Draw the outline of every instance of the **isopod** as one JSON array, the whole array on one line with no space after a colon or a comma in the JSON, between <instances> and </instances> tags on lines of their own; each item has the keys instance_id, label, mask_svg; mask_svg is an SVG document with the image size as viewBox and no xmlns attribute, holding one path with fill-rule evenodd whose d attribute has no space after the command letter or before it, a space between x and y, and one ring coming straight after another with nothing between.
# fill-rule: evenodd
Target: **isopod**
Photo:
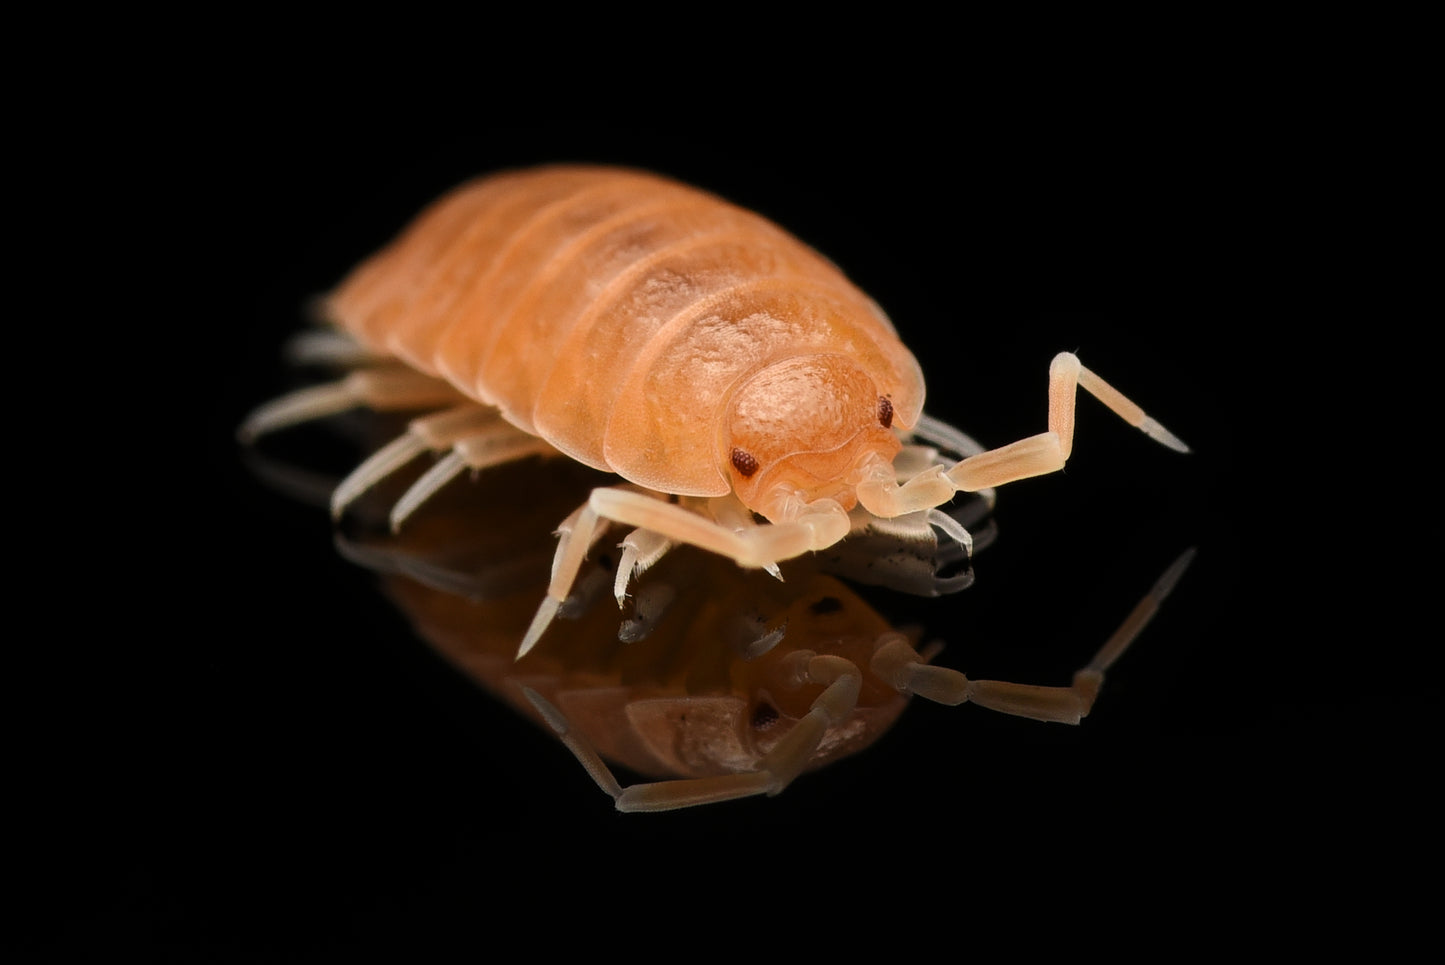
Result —
<instances>
[{"instance_id":1,"label":"isopod","mask_svg":"<svg viewBox=\"0 0 1445 965\"><path fill-rule=\"evenodd\" d=\"M436 409L357 467L331 497L334 515L428 449L445 453L395 504L391 516L397 527L454 476L536 455L562 455L623 478L620 484L597 487L562 524L547 594L520 643L519 658L537 644L568 598L589 551L612 522L628 527L613 589L620 605L632 580L681 543L776 574L779 562L830 547L864 527L917 539L935 529L967 548L967 528L937 509L955 496L1062 469L1072 450L1075 396L1080 386L1151 438L1184 453L1185 444L1065 351L1050 364L1048 430L990 451L924 413L923 373L885 313L829 261L763 218L691 187L645 172L589 166L552 166L489 176L461 186L429 207L394 242L363 263L321 304L322 315L346 338L313 342L321 354L339 359L360 352L379 363L332 384L284 397L255 411L241 427L244 438L344 408ZM687 803L781 790L855 701L859 669L844 658L821 659L808 678L823 687L807 720L744 781L706 778L707 788L666 787L647 801ZM1078 719L1080 694L1065 687L1038 709L1007 701L999 708L1046 719ZM901 665L886 675L899 690L915 690L912 671ZM538 708L563 735L567 724L539 697ZM970 685L956 684L953 701L979 697ZM933 458L940 447L962 456L950 464ZM907 667L925 666L910 647Z\"/></svg>"}]
</instances>

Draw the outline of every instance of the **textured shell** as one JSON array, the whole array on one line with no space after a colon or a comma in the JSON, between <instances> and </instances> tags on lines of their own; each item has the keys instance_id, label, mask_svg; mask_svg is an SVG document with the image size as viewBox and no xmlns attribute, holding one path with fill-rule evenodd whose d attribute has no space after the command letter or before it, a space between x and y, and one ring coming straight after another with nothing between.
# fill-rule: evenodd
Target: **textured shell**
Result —
<instances>
[{"instance_id":1,"label":"textured shell","mask_svg":"<svg viewBox=\"0 0 1445 965\"><path fill-rule=\"evenodd\" d=\"M498 407L510 422L579 461L659 491L695 496L723 496L731 487L719 459L719 421L733 390L759 369L791 357L834 352L857 360L892 403L896 425L909 429L923 406L924 385L919 367L879 308L824 258L768 221L706 193L651 174L610 168L561 166L495 175L462 186L430 206L394 242L358 267L327 300L328 316L374 351L398 357L422 372L447 380L472 399Z\"/></svg>"}]
</instances>

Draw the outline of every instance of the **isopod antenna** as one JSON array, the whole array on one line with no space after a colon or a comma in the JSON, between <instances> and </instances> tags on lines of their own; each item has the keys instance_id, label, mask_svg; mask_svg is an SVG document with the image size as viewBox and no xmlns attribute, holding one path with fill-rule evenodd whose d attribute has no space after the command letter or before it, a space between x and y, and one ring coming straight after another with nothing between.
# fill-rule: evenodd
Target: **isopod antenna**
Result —
<instances>
[{"instance_id":1,"label":"isopod antenna","mask_svg":"<svg viewBox=\"0 0 1445 965\"><path fill-rule=\"evenodd\" d=\"M1183 454L1191 451L1186 444L1119 391L1083 365L1072 352L1059 353L1050 364L1048 430L993 450L967 456L953 467L922 473L899 486L888 463L876 460L867 470L867 476L856 488L858 499L869 512L881 517L891 517L944 504L960 491L974 492L1061 470L1072 452L1077 389L1082 387L1131 425L1162 444Z\"/></svg>"}]
</instances>

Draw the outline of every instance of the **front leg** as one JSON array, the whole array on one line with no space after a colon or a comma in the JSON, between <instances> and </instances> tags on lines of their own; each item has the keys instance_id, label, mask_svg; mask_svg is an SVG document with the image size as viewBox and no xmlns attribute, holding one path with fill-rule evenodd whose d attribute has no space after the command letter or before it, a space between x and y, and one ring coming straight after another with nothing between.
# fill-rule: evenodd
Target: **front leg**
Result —
<instances>
[{"instance_id":1,"label":"front leg","mask_svg":"<svg viewBox=\"0 0 1445 965\"><path fill-rule=\"evenodd\" d=\"M841 504L829 499L790 506L783 521L739 530L704 516L696 510L666 500L663 496L625 487L606 487L593 490L587 503L563 525L548 592L519 648L518 659L532 650L570 592L587 552L609 522L616 522L649 532L648 543L689 544L731 559L744 567L774 570L776 562L830 546L847 536L853 523Z\"/></svg>"},{"instance_id":2,"label":"front leg","mask_svg":"<svg viewBox=\"0 0 1445 965\"><path fill-rule=\"evenodd\" d=\"M692 510L636 491L618 488L599 488L592 492L588 503L598 517L648 530L676 543L685 543L730 559L745 568L766 568L777 562L831 546L845 537L851 530L851 520L841 505L832 500L798 503L787 511L782 521L741 531L725 526Z\"/></svg>"}]
</instances>

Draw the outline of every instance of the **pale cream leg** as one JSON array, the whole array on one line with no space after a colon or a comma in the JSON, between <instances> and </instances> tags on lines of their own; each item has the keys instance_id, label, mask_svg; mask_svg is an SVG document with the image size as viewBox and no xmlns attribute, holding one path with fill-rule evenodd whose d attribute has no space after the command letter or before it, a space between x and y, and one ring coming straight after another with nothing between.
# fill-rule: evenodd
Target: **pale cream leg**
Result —
<instances>
[{"instance_id":1,"label":"pale cream leg","mask_svg":"<svg viewBox=\"0 0 1445 965\"><path fill-rule=\"evenodd\" d=\"M284 357L288 363L296 366L317 365L350 368L377 364L386 360L386 356L380 356L365 347L344 331L327 326L303 331L289 339L284 348Z\"/></svg>"},{"instance_id":2,"label":"pale cream leg","mask_svg":"<svg viewBox=\"0 0 1445 965\"><path fill-rule=\"evenodd\" d=\"M975 492L1062 469L1072 450L1077 388L1088 391L1131 425L1176 451L1189 452L1186 445L1132 402L1081 364L1075 354L1064 352L1055 357L1050 367L1048 431L999 448L968 456L951 469L920 473L900 487L881 464L872 477L860 483L857 490L860 501L877 516L893 516L942 504L957 490ZM924 439L937 428L931 424L925 428Z\"/></svg>"},{"instance_id":3,"label":"pale cream leg","mask_svg":"<svg viewBox=\"0 0 1445 965\"><path fill-rule=\"evenodd\" d=\"M904 473L900 467L897 480L905 482L936 464L946 469L953 460L946 460L939 451L951 453L960 459L984 453L987 449L982 444L957 428L932 417L922 412L912 431L912 437L935 446L935 461L926 466L922 466L909 473ZM996 505L997 497L995 488L987 487L977 491L977 495L986 501L986 509L990 510ZM895 468L900 465L899 458L894 459ZM913 447L906 446L901 456Z\"/></svg>"},{"instance_id":4,"label":"pale cream leg","mask_svg":"<svg viewBox=\"0 0 1445 965\"><path fill-rule=\"evenodd\" d=\"M752 511L733 492L723 496L707 499L704 504L706 511L720 526L733 532L746 539L753 538L743 535L759 528L759 524L756 520ZM776 562L765 564L762 568L780 582L783 578Z\"/></svg>"},{"instance_id":5,"label":"pale cream leg","mask_svg":"<svg viewBox=\"0 0 1445 965\"><path fill-rule=\"evenodd\" d=\"M555 450L542 439L534 437L499 419L495 419L468 435L455 439L450 451L413 484L392 509L390 519L392 531L397 532L408 517L428 499L450 481L466 469L477 471L519 460L529 456L555 454Z\"/></svg>"},{"instance_id":6,"label":"pale cream leg","mask_svg":"<svg viewBox=\"0 0 1445 965\"><path fill-rule=\"evenodd\" d=\"M686 543L731 559L743 567L759 568L834 544L846 536L852 527L846 511L833 500L821 500L800 506L783 521L738 532L692 510L635 491L619 488L599 488L592 491L589 503L600 517L649 530L675 542Z\"/></svg>"},{"instance_id":7,"label":"pale cream leg","mask_svg":"<svg viewBox=\"0 0 1445 965\"><path fill-rule=\"evenodd\" d=\"M606 521L601 521L589 501L570 514L559 526L556 532L559 542L553 561L549 588L520 644L516 657L519 661L535 646L557 615L560 608L569 595L588 552L606 531Z\"/></svg>"},{"instance_id":8,"label":"pale cream leg","mask_svg":"<svg viewBox=\"0 0 1445 965\"><path fill-rule=\"evenodd\" d=\"M973 528L985 523L996 502L996 490L987 488L975 494L977 498L965 502L945 513L935 507L890 517L874 515L861 502L853 512L855 534L864 527L880 534L896 534L900 540L933 540L932 530L936 531L961 547L970 558L976 550ZM983 446L953 427L922 414L911 436L933 445L907 444L892 460L892 470L898 482L905 483L923 473L935 473L951 466L961 457L986 451ZM984 546L991 540L992 525L990 520L985 528Z\"/></svg>"},{"instance_id":9,"label":"pale cream leg","mask_svg":"<svg viewBox=\"0 0 1445 965\"><path fill-rule=\"evenodd\" d=\"M415 409L433 409L465 402L465 397L449 384L398 364L355 371L336 382L302 389L267 402L250 413L238 430L238 438L244 443L250 443L263 434L363 406L379 411L403 411Z\"/></svg>"},{"instance_id":10,"label":"pale cream leg","mask_svg":"<svg viewBox=\"0 0 1445 965\"><path fill-rule=\"evenodd\" d=\"M632 578L639 576L658 562L674 544L657 533L642 529L635 529L619 545L623 551L614 579L614 595L619 607L623 607L627 594L627 588Z\"/></svg>"},{"instance_id":11,"label":"pale cream leg","mask_svg":"<svg viewBox=\"0 0 1445 965\"><path fill-rule=\"evenodd\" d=\"M378 483L427 450L438 451L448 449L458 440L502 422L496 409L468 403L442 412L412 420L405 433L377 451L359 465L338 485L331 498L332 519L339 519L346 507Z\"/></svg>"},{"instance_id":12,"label":"pale cream leg","mask_svg":"<svg viewBox=\"0 0 1445 965\"><path fill-rule=\"evenodd\" d=\"M677 543L661 534L644 529L636 529L619 545L624 552L615 576L614 593L619 605L623 605L629 583L657 563ZM749 510L730 492L727 496L708 499L681 497L676 504L684 509L708 515L719 526L741 536L759 527ZM776 578L783 579L776 563L768 563L763 568Z\"/></svg>"},{"instance_id":13,"label":"pale cream leg","mask_svg":"<svg viewBox=\"0 0 1445 965\"><path fill-rule=\"evenodd\" d=\"M553 620L562 602L566 599L590 547L600 535L599 527L609 520L646 531L649 546L665 541L671 544L685 543L733 560L742 566L766 569L777 575L776 562L833 545L848 534L852 526L849 516L836 501L822 500L799 507L793 520L738 531L700 514L699 507L675 504L649 492L621 487L594 488L587 505L576 515L573 528L562 527L550 588L518 650L517 660L530 651Z\"/></svg>"},{"instance_id":14,"label":"pale cream leg","mask_svg":"<svg viewBox=\"0 0 1445 965\"><path fill-rule=\"evenodd\" d=\"M615 800L617 809L625 812L669 810L742 798L760 794L777 795L809 764L828 728L843 722L856 706L862 678L856 666L844 658L828 655L804 657L806 680L825 686L823 691L789 733L768 752L756 771L721 776L652 782L622 788L610 769L584 737L574 732L565 717L536 691L523 687L524 693L601 789Z\"/></svg>"},{"instance_id":15,"label":"pale cream leg","mask_svg":"<svg viewBox=\"0 0 1445 965\"><path fill-rule=\"evenodd\" d=\"M992 680L973 681L954 669L929 665L900 633L877 650L870 665L873 672L903 693L912 693L937 702L952 705L970 701L1001 712L1048 722L1078 723L1090 711L1103 681L1105 672L1146 626L1191 562L1196 551L1192 548L1176 559L1088 664L1076 673L1070 687L1026 685Z\"/></svg>"}]
</instances>

